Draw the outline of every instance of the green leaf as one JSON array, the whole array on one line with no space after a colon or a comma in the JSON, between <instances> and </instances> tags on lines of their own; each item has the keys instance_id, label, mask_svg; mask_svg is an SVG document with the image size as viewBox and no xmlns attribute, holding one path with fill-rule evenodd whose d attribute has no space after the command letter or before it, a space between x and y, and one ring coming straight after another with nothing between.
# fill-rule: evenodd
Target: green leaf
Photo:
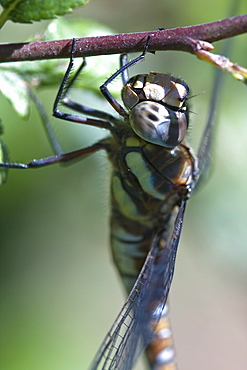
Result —
<instances>
[{"instance_id":1,"label":"green leaf","mask_svg":"<svg viewBox=\"0 0 247 370\"><path fill-rule=\"evenodd\" d=\"M26 83L17 73L10 71L2 71L0 75L0 90L3 95L9 100L13 107L21 117L25 118L28 116L29 112L30 101L28 91L28 87Z\"/></svg>"},{"instance_id":2,"label":"green leaf","mask_svg":"<svg viewBox=\"0 0 247 370\"><path fill-rule=\"evenodd\" d=\"M65 14L71 12L73 8L84 5L90 1L88 0L26 0L0 0L0 3L4 9L0 17L0 24L4 24L8 20L12 20L13 22L26 23L30 23L33 21L39 21L43 19L50 19L56 16Z\"/></svg>"},{"instance_id":3,"label":"green leaf","mask_svg":"<svg viewBox=\"0 0 247 370\"><path fill-rule=\"evenodd\" d=\"M100 23L93 20L85 19L81 18L68 21L63 18L59 18L50 22L47 28L44 32L44 34L41 38L41 40L53 40L69 38L96 36L100 36L107 35L116 33L112 29Z\"/></svg>"}]
</instances>

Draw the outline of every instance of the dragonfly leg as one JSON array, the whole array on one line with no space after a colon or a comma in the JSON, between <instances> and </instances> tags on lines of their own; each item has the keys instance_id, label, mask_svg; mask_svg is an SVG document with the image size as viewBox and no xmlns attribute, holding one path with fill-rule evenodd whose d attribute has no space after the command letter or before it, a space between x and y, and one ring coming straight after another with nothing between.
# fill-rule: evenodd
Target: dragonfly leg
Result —
<instances>
[{"instance_id":1,"label":"dragonfly leg","mask_svg":"<svg viewBox=\"0 0 247 370\"><path fill-rule=\"evenodd\" d=\"M212 143L214 124L214 118L216 103L218 100L219 87L220 81L220 76L218 75L222 73L219 69L216 73L216 78L215 80L213 93L211 99L209 112L205 128L202 135L197 154L198 167L197 178L193 192L199 187L204 178L206 178L210 168L210 157L211 153Z\"/></svg>"},{"instance_id":2,"label":"dragonfly leg","mask_svg":"<svg viewBox=\"0 0 247 370\"><path fill-rule=\"evenodd\" d=\"M77 159L82 159L91 154L95 152L106 148L105 147L103 143L99 142L91 146L74 151L63 154L47 157L39 159L35 159L30 162L26 164L22 163L14 163L6 162L0 163L0 167L8 168L21 169L39 168L42 167L58 163L63 163L71 161Z\"/></svg>"},{"instance_id":3,"label":"dragonfly leg","mask_svg":"<svg viewBox=\"0 0 247 370\"><path fill-rule=\"evenodd\" d=\"M126 85L129 79L129 76L128 69L124 68L121 74L123 85ZM120 57L120 68L124 67L128 62L128 55L126 54L121 54Z\"/></svg>"},{"instance_id":4,"label":"dragonfly leg","mask_svg":"<svg viewBox=\"0 0 247 370\"><path fill-rule=\"evenodd\" d=\"M215 76L210 102L210 107L205 128L202 135L197 154L198 162L198 169L196 185L193 191L198 188L203 181L204 178L206 178L210 169L210 164L211 152L213 136L214 129L215 113L218 103L221 89L222 89L223 79L223 73L220 69L216 69ZM227 41L222 51L222 55L229 55L229 41Z\"/></svg>"},{"instance_id":5,"label":"dragonfly leg","mask_svg":"<svg viewBox=\"0 0 247 370\"><path fill-rule=\"evenodd\" d=\"M55 155L61 155L63 151L61 146L58 140L51 124L50 120L44 107L43 104L37 96L37 95L33 93L31 89L29 87L29 95L31 99L35 105L38 111L44 130L52 148Z\"/></svg>"},{"instance_id":6,"label":"dragonfly leg","mask_svg":"<svg viewBox=\"0 0 247 370\"><path fill-rule=\"evenodd\" d=\"M150 39L152 35L149 35L145 44L144 49L141 55L140 55L134 59L128 62L126 54L122 54L120 57L120 66L119 70L106 80L104 84L100 86L100 89L102 93L107 100L111 105L121 116L126 117L129 115L126 111L117 101L112 95L109 91L107 86L117 77L120 75L122 76L122 80L124 84L128 81L128 68L144 60L147 52Z\"/></svg>"},{"instance_id":7,"label":"dragonfly leg","mask_svg":"<svg viewBox=\"0 0 247 370\"><path fill-rule=\"evenodd\" d=\"M67 95L69 91L73 85L78 76L86 64L85 57L82 63L70 82L68 82L69 77L72 69L74 65L74 55L75 49L76 39L73 39L69 64L66 71L60 86L53 106L53 115L57 118L82 124L84 124L106 129L111 130L112 126L109 122L115 122L115 118L109 114L101 111L84 106L84 105L73 102ZM58 108L59 103L69 107L79 112L93 117L99 118L101 119L95 119L63 112Z\"/></svg>"}]
</instances>

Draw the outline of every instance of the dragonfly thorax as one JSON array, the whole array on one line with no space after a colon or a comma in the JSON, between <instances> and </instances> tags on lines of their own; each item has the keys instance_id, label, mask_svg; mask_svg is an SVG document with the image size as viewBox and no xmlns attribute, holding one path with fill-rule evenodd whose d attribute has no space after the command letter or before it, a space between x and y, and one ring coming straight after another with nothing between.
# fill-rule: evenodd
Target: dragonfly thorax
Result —
<instances>
[{"instance_id":1,"label":"dragonfly thorax","mask_svg":"<svg viewBox=\"0 0 247 370\"><path fill-rule=\"evenodd\" d=\"M138 75L131 78L123 88L122 93L122 98L125 105L129 110L129 121L132 128L138 136L149 142L169 148L172 148L180 144L184 139L188 126L188 116L186 100L189 90L188 86L180 78L175 78L168 74L164 74L151 72L147 74Z\"/></svg>"}]
</instances>

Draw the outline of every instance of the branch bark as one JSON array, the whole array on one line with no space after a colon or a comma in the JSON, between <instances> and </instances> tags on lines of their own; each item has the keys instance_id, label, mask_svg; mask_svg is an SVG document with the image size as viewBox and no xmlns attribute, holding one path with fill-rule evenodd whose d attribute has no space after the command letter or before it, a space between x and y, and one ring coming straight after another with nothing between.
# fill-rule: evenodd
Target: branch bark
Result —
<instances>
[{"instance_id":1,"label":"branch bark","mask_svg":"<svg viewBox=\"0 0 247 370\"><path fill-rule=\"evenodd\" d=\"M107 36L79 38L76 47L75 57L125 53L142 51L148 35L152 34L149 46L149 51L162 50L179 50L188 52L194 54L198 52L198 45L205 50L210 50L210 43L245 33L247 33L247 15L238 16L210 23L187 27L164 30L112 35ZM68 58L70 54L72 39L67 40L45 41L40 41L28 43L4 44L0 44L0 62L41 60L46 59Z\"/></svg>"}]
</instances>

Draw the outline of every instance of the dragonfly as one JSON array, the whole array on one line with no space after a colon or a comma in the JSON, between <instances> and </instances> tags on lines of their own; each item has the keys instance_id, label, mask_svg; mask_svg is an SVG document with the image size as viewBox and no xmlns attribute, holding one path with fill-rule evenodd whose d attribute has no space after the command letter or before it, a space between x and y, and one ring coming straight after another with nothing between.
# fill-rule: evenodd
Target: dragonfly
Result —
<instances>
[{"instance_id":1,"label":"dragonfly","mask_svg":"<svg viewBox=\"0 0 247 370\"><path fill-rule=\"evenodd\" d=\"M85 59L70 81L69 79L74 63L74 54L76 39L73 38L70 61L54 103L53 113L56 118L92 126L109 131L109 136L88 147L67 153L31 161L27 164L19 163L0 163L1 167L21 169L39 168L44 166L81 159L101 150L106 152L112 165L111 184L111 247L114 260L128 295L127 300L101 346L92 364L90 369L131 369L142 352L145 348L150 366L154 369L177 369L171 329L169 322L167 301L173 276L176 255L187 201L197 188L208 168L213 128L212 117L206 124L197 155L193 155L192 151L185 138L189 123L189 113L188 102L189 88L183 80L168 74L153 72L142 74L129 78L129 69L145 59L151 35L147 40L142 54L129 61L126 54L120 55L120 68L99 88L104 96L120 117L85 106L70 99L69 92L86 64ZM123 107L111 94L107 86L120 75L123 83L122 95ZM65 113L58 108L61 104L80 114Z\"/></svg>"}]
</instances>

